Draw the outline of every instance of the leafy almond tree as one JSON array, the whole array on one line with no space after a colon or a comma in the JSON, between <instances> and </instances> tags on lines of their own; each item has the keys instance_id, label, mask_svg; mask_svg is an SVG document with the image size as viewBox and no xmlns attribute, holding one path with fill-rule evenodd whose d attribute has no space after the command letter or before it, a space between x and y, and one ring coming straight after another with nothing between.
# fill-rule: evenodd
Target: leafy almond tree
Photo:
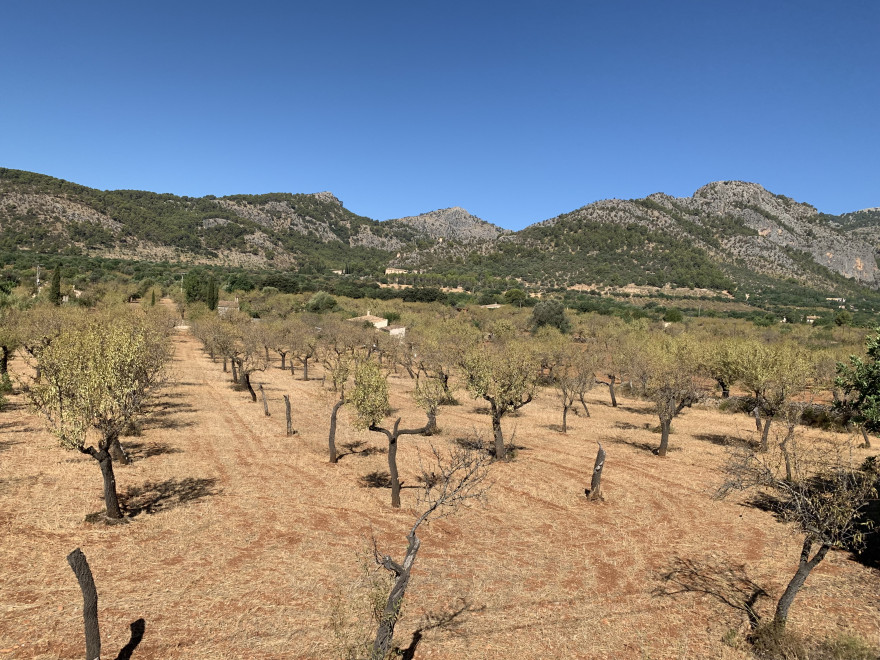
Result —
<instances>
[{"instance_id":1,"label":"leafy almond tree","mask_svg":"<svg viewBox=\"0 0 880 660\"><path fill-rule=\"evenodd\" d=\"M530 347L521 340L507 338L472 347L462 358L460 364L467 388L474 398L481 398L489 403L490 408L496 459L506 459L507 455L501 424L503 417L531 402L536 388L538 367L538 361Z\"/></svg>"},{"instance_id":2,"label":"leafy almond tree","mask_svg":"<svg viewBox=\"0 0 880 660\"><path fill-rule=\"evenodd\" d=\"M88 454L98 462L103 476L106 512L107 518L121 518L111 454L118 445L120 432L141 413L149 391L158 384L170 355L166 335L143 320L129 315L121 315L114 318L85 320L64 330L40 354L42 379L30 385L29 392L33 406L47 419L50 430L59 438L61 446Z\"/></svg>"},{"instance_id":3,"label":"leafy almond tree","mask_svg":"<svg viewBox=\"0 0 880 660\"><path fill-rule=\"evenodd\" d=\"M401 486L396 458L398 446L398 440L401 435L414 435L426 433L427 426L415 429L400 429L401 418L397 418L391 429L379 426L388 415L389 405L387 382L378 365L373 360L364 360L357 364L355 371L355 380L351 400L357 412L357 427L384 434L388 440L388 463L391 482L391 503L394 508L400 508L400 492Z\"/></svg>"},{"instance_id":4,"label":"leafy almond tree","mask_svg":"<svg viewBox=\"0 0 880 660\"><path fill-rule=\"evenodd\" d=\"M646 394L655 404L661 427L661 440L656 454L666 457L672 420L682 412L685 407L690 407L704 396L699 384L699 371L697 349L692 340L684 336L672 337L663 335L645 347L642 359L647 368Z\"/></svg>"}]
</instances>

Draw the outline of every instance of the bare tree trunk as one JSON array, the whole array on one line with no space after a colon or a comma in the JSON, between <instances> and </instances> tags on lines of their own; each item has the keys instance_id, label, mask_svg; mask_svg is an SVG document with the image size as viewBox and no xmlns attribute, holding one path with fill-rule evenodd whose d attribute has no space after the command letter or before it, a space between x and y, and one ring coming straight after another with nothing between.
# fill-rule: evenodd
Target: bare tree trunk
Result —
<instances>
[{"instance_id":1,"label":"bare tree trunk","mask_svg":"<svg viewBox=\"0 0 880 660\"><path fill-rule=\"evenodd\" d=\"M264 411L265 416L269 417L270 414L266 397L264 389L262 382L259 386L259 389L262 400Z\"/></svg>"},{"instance_id":2,"label":"bare tree trunk","mask_svg":"<svg viewBox=\"0 0 880 660\"><path fill-rule=\"evenodd\" d=\"M788 450L789 442L793 439L795 430L795 424L791 423L790 422L787 433L782 443L780 443L780 448L783 454L786 474L786 481L790 483L793 481L792 467L790 454Z\"/></svg>"},{"instance_id":3,"label":"bare tree trunk","mask_svg":"<svg viewBox=\"0 0 880 660\"><path fill-rule=\"evenodd\" d=\"M67 555L67 561L77 578L83 597L83 614L86 645L86 660L95 660L100 658L101 650L101 643L98 618L97 602L98 598L93 576L85 556L79 548Z\"/></svg>"},{"instance_id":4,"label":"bare tree trunk","mask_svg":"<svg viewBox=\"0 0 880 660\"><path fill-rule=\"evenodd\" d=\"M657 451L657 455L663 457L667 456L669 438L671 425L671 419L665 419L661 417L660 421L661 423L661 440L660 445Z\"/></svg>"},{"instance_id":5,"label":"bare tree trunk","mask_svg":"<svg viewBox=\"0 0 880 660\"><path fill-rule=\"evenodd\" d=\"M295 378L295 371L294 356L291 356L290 367L291 376Z\"/></svg>"},{"instance_id":6,"label":"bare tree trunk","mask_svg":"<svg viewBox=\"0 0 880 660\"><path fill-rule=\"evenodd\" d=\"M609 374L609 381L608 385L612 404L612 407L617 407L618 405L616 398L615 391L615 382L616 378L614 374Z\"/></svg>"},{"instance_id":7,"label":"bare tree trunk","mask_svg":"<svg viewBox=\"0 0 880 660\"><path fill-rule=\"evenodd\" d=\"M123 516L119 505L115 479L113 471L111 456L107 450L102 448L97 451L93 446L80 450L90 455L98 462L102 473L106 515L109 519L121 519Z\"/></svg>"},{"instance_id":8,"label":"bare tree trunk","mask_svg":"<svg viewBox=\"0 0 880 660\"><path fill-rule=\"evenodd\" d=\"M581 403L586 416L587 417L589 418L591 416L584 399L583 393L579 395L580 403Z\"/></svg>"},{"instance_id":9,"label":"bare tree trunk","mask_svg":"<svg viewBox=\"0 0 880 660\"><path fill-rule=\"evenodd\" d=\"M279 354L281 359L281 369L284 370L286 369L286 352L280 352L279 350Z\"/></svg>"},{"instance_id":10,"label":"bare tree trunk","mask_svg":"<svg viewBox=\"0 0 880 660\"><path fill-rule=\"evenodd\" d=\"M328 443L329 449L329 463L337 463L338 459L336 451L335 439L337 424L337 417L339 409L346 403L345 399L341 397L334 405L331 413Z\"/></svg>"},{"instance_id":11,"label":"bare tree trunk","mask_svg":"<svg viewBox=\"0 0 880 660\"><path fill-rule=\"evenodd\" d=\"M427 422L424 434L429 436L434 435L440 432L439 428L436 421L436 410L430 410L426 412L427 418Z\"/></svg>"},{"instance_id":12,"label":"bare tree trunk","mask_svg":"<svg viewBox=\"0 0 880 660\"><path fill-rule=\"evenodd\" d=\"M761 444L761 451L765 452L769 450L769 433L773 416L768 416L764 422L764 427L762 435Z\"/></svg>"},{"instance_id":13,"label":"bare tree trunk","mask_svg":"<svg viewBox=\"0 0 880 660\"><path fill-rule=\"evenodd\" d=\"M391 502L392 508L400 508L400 493L401 487L396 459L398 444L398 436L395 429L393 436L389 436L388 457L388 463L391 482Z\"/></svg>"},{"instance_id":14,"label":"bare tree trunk","mask_svg":"<svg viewBox=\"0 0 880 660\"><path fill-rule=\"evenodd\" d=\"M236 362L234 358L231 361L231 369L233 382L237 385L239 381L238 375L236 367Z\"/></svg>"},{"instance_id":15,"label":"bare tree trunk","mask_svg":"<svg viewBox=\"0 0 880 660\"><path fill-rule=\"evenodd\" d=\"M371 654L371 660L384 660L391 647L395 626L400 616L402 603L410 577L412 567L420 546L420 541L413 530L408 536L408 548L402 565L396 563L388 557L383 558L382 566L395 574L396 578L385 605L378 628Z\"/></svg>"},{"instance_id":16,"label":"bare tree trunk","mask_svg":"<svg viewBox=\"0 0 880 660\"><path fill-rule=\"evenodd\" d=\"M753 410L753 413L755 421L757 432L762 433L762 424L760 414L760 406L756 406Z\"/></svg>"},{"instance_id":17,"label":"bare tree trunk","mask_svg":"<svg viewBox=\"0 0 880 660\"><path fill-rule=\"evenodd\" d=\"M252 402L256 402L257 398L256 393L251 383L250 376L250 372L241 369L241 378L243 383L246 387L252 398Z\"/></svg>"},{"instance_id":18,"label":"bare tree trunk","mask_svg":"<svg viewBox=\"0 0 880 660\"><path fill-rule=\"evenodd\" d=\"M716 378L716 381L719 385L721 389L722 398L726 399L729 398L730 392L729 388L729 384L722 378Z\"/></svg>"},{"instance_id":19,"label":"bare tree trunk","mask_svg":"<svg viewBox=\"0 0 880 660\"><path fill-rule=\"evenodd\" d=\"M495 456L497 460L505 460L507 457L507 450L504 443L503 433L501 425L501 414L494 400L490 400L493 432L495 448Z\"/></svg>"},{"instance_id":20,"label":"bare tree trunk","mask_svg":"<svg viewBox=\"0 0 880 660\"><path fill-rule=\"evenodd\" d=\"M308 371L308 362L309 358L308 357L303 360L302 359L303 369L303 378L304 382L309 380Z\"/></svg>"},{"instance_id":21,"label":"bare tree trunk","mask_svg":"<svg viewBox=\"0 0 880 660\"><path fill-rule=\"evenodd\" d=\"M268 365L270 362L270 352L268 347L264 347L265 353L265 358Z\"/></svg>"},{"instance_id":22,"label":"bare tree trunk","mask_svg":"<svg viewBox=\"0 0 880 660\"><path fill-rule=\"evenodd\" d=\"M9 350L7 346L0 346L0 351L3 351L0 354L0 375L7 374L8 370Z\"/></svg>"},{"instance_id":23,"label":"bare tree trunk","mask_svg":"<svg viewBox=\"0 0 880 660\"><path fill-rule=\"evenodd\" d=\"M291 408L289 395L284 394L283 397L285 402L286 422L286 435L289 436L293 435L296 432L293 430L292 423Z\"/></svg>"},{"instance_id":24,"label":"bare tree trunk","mask_svg":"<svg viewBox=\"0 0 880 660\"><path fill-rule=\"evenodd\" d=\"M587 497L592 500L601 498L601 477L606 457L606 453L600 442L592 474L590 489Z\"/></svg>"},{"instance_id":25,"label":"bare tree trunk","mask_svg":"<svg viewBox=\"0 0 880 660\"><path fill-rule=\"evenodd\" d=\"M827 543L821 545L812 559L808 558L813 545L813 540L809 535L804 542L798 568L794 576L777 604L773 624L782 629L786 625L789 609L795 598L811 572L825 557L830 547Z\"/></svg>"},{"instance_id":26,"label":"bare tree trunk","mask_svg":"<svg viewBox=\"0 0 880 660\"><path fill-rule=\"evenodd\" d=\"M565 404L563 405L562 426L562 432L567 434L567 417L569 406Z\"/></svg>"},{"instance_id":27,"label":"bare tree trunk","mask_svg":"<svg viewBox=\"0 0 880 660\"><path fill-rule=\"evenodd\" d=\"M864 425L860 427L861 432L864 442L864 448L872 448L868 433Z\"/></svg>"},{"instance_id":28,"label":"bare tree trunk","mask_svg":"<svg viewBox=\"0 0 880 660\"><path fill-rule=\"evenodd\" d=\"M227 371L227 356L224 355L223 358L223 373L226 373Z\"/></svg>"}]
</instances>

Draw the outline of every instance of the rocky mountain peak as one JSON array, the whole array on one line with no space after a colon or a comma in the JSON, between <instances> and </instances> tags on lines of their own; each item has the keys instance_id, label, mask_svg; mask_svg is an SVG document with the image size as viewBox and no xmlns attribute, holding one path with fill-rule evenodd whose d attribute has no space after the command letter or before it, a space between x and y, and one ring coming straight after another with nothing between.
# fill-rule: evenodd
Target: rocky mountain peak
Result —
<instances>
[{"instance_id":1,"label":"rocky mountain peak","mask_svg":"<svg viewBox=\"0 0 880 660\"><path fill-rule=\"evenodd\" d=\"M337 206L342 207L343 205L342 201L337 198L332 192L328 191L321 191L323 192L312 193L311 196L321 202L333 204Z\"/></svg>"},{"instance_id":2,"label":"rocky mountain peak","mask_svg":"<svg viewBox=\"0 0 880 660\"><path fill-rule=\"evenodd\" d=\"M433 239L453 240L468 243L486 240L492 240L505 233L509 232L471 214L466 210L458 206L435 210L424 214L389 220L388 223L406 225Z\"/></svg>"}]
</instances>

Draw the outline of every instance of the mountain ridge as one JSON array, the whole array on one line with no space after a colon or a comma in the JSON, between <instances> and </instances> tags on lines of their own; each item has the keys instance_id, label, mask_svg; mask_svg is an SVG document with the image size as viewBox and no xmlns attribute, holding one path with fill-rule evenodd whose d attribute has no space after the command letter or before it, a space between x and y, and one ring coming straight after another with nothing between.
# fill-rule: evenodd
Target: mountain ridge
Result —
<instances>
[{"instance_id":1,"label":"mountain ridge","mask_svg":"<svg viewBox=\"0 0 880 660\"><path fill-rule=\"evenodd\" d=\"M772 193L759 184L740 181L709 182L689 197L673 197L660 191L636 200L604 199L535 223L515 232L498 227L456 206L416 215L379 221L352 213L332 192L190 197L131 190L101 191L36 173L0 168L0 250L74 254L289 270L335 268L363 274L383 272L388 266L454 277L479 273L516 279L538 287L581 287L593 284L663 286L669 284L723 290L755 275L830 290L847 282L876 288L880 282L876 256L880 245L880 212L870 208L835 216L818 212L814 206Z\"/></svg>"}]
</instances>

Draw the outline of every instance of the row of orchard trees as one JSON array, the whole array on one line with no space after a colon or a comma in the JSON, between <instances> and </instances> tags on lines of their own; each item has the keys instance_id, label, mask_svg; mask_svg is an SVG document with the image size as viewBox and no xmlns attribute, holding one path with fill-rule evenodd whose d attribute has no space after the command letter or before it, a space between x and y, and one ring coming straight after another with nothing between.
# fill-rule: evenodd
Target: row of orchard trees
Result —
<instances>
[{"instance_id":1,"label":"row of orchard trees","mask_svg":"<svg viewBox=\"0 0 880 660\"><path fill-rule=\"evenodd\" d=\"M163 379L170 356L169 334L175 322L162 308L147 308L146 312L120 304L93 310L76 307L55 307L50 304L31 307L6 306L0 314L0 365L5 376L10 357L18 350L29 368L20 372L21 385L35 410L41 414L63 448L77 450L94 458L102 473L107 518L122 518L112 462L129 462L119 438L144 412L149 398Z\"/></svg>"},{"instance_id":2,"label":"row of orchard trees","mask_svg":"<svg viewBox=\"0 0 880 660\"><path fill-rule=\"evenodd\" d=\"M580 410L589 417L585 396L598 383L608 388L612 406L616 406L616 391L623 383L636 395L653 401L660 426L659 456L667 455L672 419L717 388L723 398L738 387L762 434L762 449L768 449L771 424L779 417L796 424L796 401L819 388L833 390L835 355L811 351L804 343L785 338L737 334L719 337L719 324L684 332L681 325L618 324L600 317L587 317L567 335L548 325L531 331L508 317L496 318L444 311L419 318L403 340L330 314L297 313L255 321L243 314L202 316L193 326L211 356L231 366L233 377L257 401L250 375L267 368L273 353L294 375L298 366L305 381L315 363L323 367L323 377L339 395L330 419L330 460L336 462L334 440L338 410L349 401L357 365L366 360L374 360L381 370L407 374L414 381L413 396L428 417L427 430L435 430L438 407L454 400L456 387L487 403L496 457L507 456L502 423L503 419L532 401L540 385L556 388L564 433L568 428L569 412Z\"/></svg>"}]
</instances>

